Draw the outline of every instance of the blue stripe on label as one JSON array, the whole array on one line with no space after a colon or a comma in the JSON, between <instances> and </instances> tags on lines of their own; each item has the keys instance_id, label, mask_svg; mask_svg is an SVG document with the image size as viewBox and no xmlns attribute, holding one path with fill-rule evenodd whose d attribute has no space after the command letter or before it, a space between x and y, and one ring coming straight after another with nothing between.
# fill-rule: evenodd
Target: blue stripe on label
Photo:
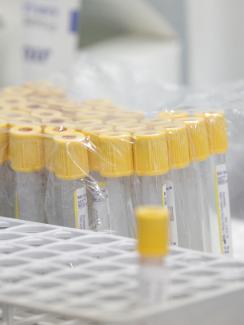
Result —
<instances>
[{"instance_id":1,"label":"blue stripe on label","mask_svg":"<svg viewBox=\"0 0 244 325\"><path fill-rule=\"evenodd\" d=\"M70 13L70 23L69 30L74 33L77 33L79 29L80 12L76 10L75 10Z\"/></svg>"}]
</instances>

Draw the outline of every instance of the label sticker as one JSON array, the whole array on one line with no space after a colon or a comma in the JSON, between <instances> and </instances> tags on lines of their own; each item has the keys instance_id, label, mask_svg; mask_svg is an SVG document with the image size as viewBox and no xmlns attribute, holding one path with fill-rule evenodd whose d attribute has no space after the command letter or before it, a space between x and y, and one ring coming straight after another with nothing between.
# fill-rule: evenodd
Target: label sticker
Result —
<instances>
[{"instance_id":1,"label":"label sticker","mask_svg":"<svg viewBox=\"0 0 244 325\"><path fill-rule=\"evenodd\" d=\"M222 236L222 253L228 255L232 253L231 240L231 222L229 197L228 182L228 175L225 163L216 166L216 175L217 191L216 196L218 216L220 223L220 228L221 226L220 232Z\"/></svg>"},{"instance_id":2,"label":"label sticker","mask_svg":"<svg viewBox=\"0 0 244 325\"><path fill-rule=\"evenodd\" d=\"M87 229L88 227L88 205L86 192L86 188L84 187L77 189L74 193L74 208L75 220L75 224L76 228L83 229Z\"/></svg>"},{"instance_id":3,"label":"label sticker","mask_svg":"<svg viewBox=\"0 0 244 325\"><path fill-rule=\"evenodd\" d=\"M170 181L163 185L162 192L162 206L168 208L169 212L170 220L170 245L175 246L179 245L178 244L178 240L177 223L176 215L175 200L175 195L173 183Z\"/></svg>"},{"instance_id":4,"label":"label sticker","mask_svg":"<svg viewBox=\"0 0 244 325\"><path fill-rule=\"evenodd\" d=\"M106 183L104 182L100 182L97 187L93 188L92 187L91 193L92 191L92 217L94 224L95 228L97 231L102 230L110 230L109 208L108 199L108 193L106 187Z\"/></svg>"}]
</instances>

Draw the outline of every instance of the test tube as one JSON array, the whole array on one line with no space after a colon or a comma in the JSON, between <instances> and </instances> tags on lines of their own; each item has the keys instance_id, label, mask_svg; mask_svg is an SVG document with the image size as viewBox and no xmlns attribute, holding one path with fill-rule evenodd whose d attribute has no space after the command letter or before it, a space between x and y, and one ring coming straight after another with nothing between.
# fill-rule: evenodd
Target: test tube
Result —
<instances>
[{"instance_id":1,"label":"test tube","mask_svg":"<svg viewBox=\"0 0 244 325\"><path fill-rule=\"evenodd\" d=\"M193 178L192 177L193 186L200 195L195 202L198 208L196 211L198 220L198 225L201 229L203 241L203 250L207 252L216 252L215 247L212 242L211 229L216 229L217 215L213 183L213 177L210 159L210 153L207 130L205 120L200 117L189 117L183 119L188 135L190 157L191 163L190 168L192 172ZM215 239L219 244L219 235L217 231L215 233Z\"/></svg>"},{"instance_id":2,"label":"test tube","mask_svg":"<svg viewBox=\"0 0 244 325\"><path fill-rule=\"evenodd\" d=\"M168 233L169 221L168 210L155 206L147 206L143 207L139 207L136 211L138 230L138 240L139 266L138 282L139 286L138 295L138 301L140 305L151 306L164 302L167 296L168 276L167 268L165 263L168 252Z\"/></svg>"},{"instance_id":3,"label":"test tube","mask_svg":"<svg viewBox=\"0 0 244 325\"><path fill-rule=\"evenodd\" d=\"M225 155L227 151L228 147L228 140L226 124L224 114L220 112L218 113L204 113L207 127L211 156L211 161L214 175L215 183L214 181L216 202L218 217L218 227L221 240L220 245L221 252L226 255L232 255L232 243L231 222L230 203L229 198L228 179L228 175L226 167L226 159ZM213 229L213 235L217 232ZM213 240L216 239L214 235Z\"/></svg>"},{"instance_id":4,"label":"test tube","mask_svg":"<svg viewBox=\"0 0 244 325\"><path fill-rule=\"evenodd\" d=\"M175 206L177 225L179 246L191 249L199 250L203 251L204 247L200 217L202 215L201 206L199 203L201 197L201 193L199 185L199 181L195 180L195 174L190 166L190 156L189 145L186 127L183 123L177 122L173 122L166 128L167 132L167 137L169 156L169 160L171 171L170 175L175 194Z\"/></svg>"},{"instance_id":5,"label":"test tube","mask_svg":"<svg viewBox=\"0 0 244 325\"><path fill-rule=\"evenodd\" d=\"M134 218L132 201L131 188L132 184L131 177L133 174L133 167L132 144L131 138L129 133L123 132L110 131L99 135L99 139L101 151L100 167L101 175L105 178L105 182L108 195L108 201L111 220L111 230L118 234L125 236L132 236L131 229L134 225Z\"/></svg>"},{"instance_id":6,"label":"test tube","mask_svg":"<svg viewBox=\"0 0 244 325\"><path fill-rule=\"evenodd\" d=\"M14 216L13 211L13 200L11 200L12 196L8 197L8 187L13 189L13 180L9 177L8 168L9 170L8 161L8 126L6 122L4 121L0 121L0 214L1 216L12 217Z\"/></svg>"},{"instance_id":7,"label":"test tube","mask_svg":"<svg viewBox=\"0 0 244 325\"><path fill-rule=\"evenodd\" d=\"M108 201L108 196L105 179L100 172L100 167L101 151L99 139L99 134L111 130L102 126L94 125L92 126L88 126L83 128L84 133L88 138L87 145L89 165L90 175L86 178L87 186L88 203L89 211L90 223L90 228L97 231L110 231L111 229L109 208Z\"/></svg>"},{"instance_id":8,"label":"test tube","mask_svg":"<svg viewBox=\"0 0 244 325\"><path fill-rule=\"evenodd\" d=\"M68 134L74 130L61 125L59 126L48 126L44 128L44 136L45 170L45 177L46 181L45 202L44 204L47 221L50 224L58 225L62 225L63 222L58 214L57 215L56 208L55 188L56 186L56 178L54 174L54 151L55 153L54 136L61 134Z\"/></svg>"},{"instance_id":9,"label":"test tube","mask_svg":"<svg viewBox=\"0 0 244 325\"><path fill-rule=\"evenodd\" d=\"M135 181L135 191L137 194L137 205L162 205L163 192L163 188L166 184L167 180L167 174L169 170L167 144L166 133L162 131L161 132L157 131L142 130L134 133L133 138L133 145Z\"/></svg>"},{"instance_id":10,"label":"test tube","mask_svg":"<svg viewBox=\"0 0 244 325\"><path fill-rule=\"evenodd\" d=\"M15 126L10 129L10 134L9 145L11 166L15 173L16 191L15 190L16 200L16 205L15 206L16 210L15 217L21 219L38 222L45 222L44 203L44 189L43 185L44 163L43 140L40 127L36 126Z\"/></svg>"},{"instance_id":11,"label":"test tube","mask_svg":"<svg viewBox=\"0 0 244 325\"><path fill-rule=\"evenodd\" d=\"M55 193L56 212L63 226L82 229L89 229L88 210L85 178L89 173L88 158L86 146L84 144L85 136L71 131L69 134L54 136L55 147L54 155Z\"/></svg>"}]
</instances>

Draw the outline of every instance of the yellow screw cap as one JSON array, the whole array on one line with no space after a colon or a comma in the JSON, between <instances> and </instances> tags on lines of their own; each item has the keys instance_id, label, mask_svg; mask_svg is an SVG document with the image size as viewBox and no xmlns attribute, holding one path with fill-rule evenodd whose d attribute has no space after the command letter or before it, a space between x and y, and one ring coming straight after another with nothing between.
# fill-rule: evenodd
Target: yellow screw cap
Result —
<instances>
[{"instance_id":1,"label":"yellow screw cap","mask_svg":"<svg viewBox=\"0 0 244 325\"><path fill-rule=\"evenodd\" d=\"M160 118L165 119L174 119L172 120L177 119L175 120L179 119L184 118L189 116L189 113L187 111L183 111L177 110L179 111L175 111L171 110L173 111L164 111L159 113Z\"/></svg>"},{"instance_id":2,"label":"yellow screw cap","mask_svg":"<svg viewBox=\"0 0 244 325\"><path fill-rule=\"evenodd\" d=\"M54 172L57 177L64 180L74 180L86 177L89 173L88 157L85 140L85 136L81 134L77 134L76 132L71 132L67 134L58 135L54 137L54 146L55 144L54 153Z\"/></svg>"},{"instance_id":3,"label":"yellow screw cap","mask_svg":"<svg viewBox=\"0 0 244 325\"><path fill-rule=\"evenodd\" d=\"M225 120L224 113L218 112L213 112L209 113L205 113L204 115L206 122L207 127L208 135L210 150L211 154L219 154L226 153L228 148L228 139L226 122Z\"/></svg>"},{"instance_id":4,"label":"yellow screw cap","mask_svg":"<svg viewBox=\"0 0 244 325\"><path fill-rule=\"evenodd\" d=\"M89 163L89 169L92 171L100 171L100 163L101 151L99 139L99 134L107 131L111 131L109 127L106 127L94 124L90 126L84 127L82 132L88 137L88 144L87 144Z\"/></svg>"},{"instance_id":5,"label":"yellow screw cap","mask_svg":"<svg viewBox=\"0 0 244 325\"><path fill-rule=\"evenodd\" d=\"M187 133L185 125L182 123L170 123L168 128L166 125L167 137L168 148L169 158L169 164L171 168L175 168L177 169L184 168L189 165L190 161L189 150L189 146Z\"/></svg>"},{"instance_id":6,"label":"yellow screw cap","mask_svg":"<svg viewBox=\"0 0 244 325\"><path fill-rule=\"evenodd\" d=\"M188 118L184 118L183 120L187 130L188 139L189 143L189 147L190 157L191 161L201 161L206 159L209 157L210 153L209 145L208 140L208 135L205 120L202 118L198 117L190 117Z\"/></svg>"},{"instance_id":7,"label":"yellow screw cap","mask_svg":"<svg viewBox=\"0 0 244 325\"><path fill-rule=\"evenodd\" d=\"M38 126L16 126L10 129L9 137L9 154L12 168L18 172L33 172L38 171L44 168L44 159L43 142L43 138L41 132L41 128Z\"/></svg>"},{"instance_id":8,"label":"yellow screw cap","mask_svg":"<svg viewBox=\"0 0 244 325\"><path fill-rule=\"evenodd\" d=\"M45 164L46 168L50 171L53 171L54 167L54 147L55 149L54 142L54 137L58 135L62 134L66 135L71 133L69 132L73 132L73 129L63 126L49 126L44 128L44 144L45 160Z\"/></svg>"},{"instance_id":9,"label":"yellow screw cap","mask_svg":"<svg viewBox=\"0 0 244 325\"><path fill-rule=\"evenodd\" d=\"M1 120L0 121L0 164L3 164L8 158L8 126L6 122Z\"/></svg>"},{"instance_id":10,"label":"yellow screw cap","mask_svg":"<svg viewBox=\"0 0 244 325\"><path fill-rule=\"evenodd\" d=\"M33 116L38 118L43 121L48 120L52 118L58 118L63 116L62 113L62 112L50 110L51 109L41 109L34 111L30 114Z\"/></svg>"},{"instance_id":11,"label":"yellow screw cap","mask_svg":"<svg viewBox=\"0 0 244 325\"><path fill-rule=\"evenodd\" d=\"M134 161L134 165L135 173L140 176L149 176L165 174L169 170L168 155L167 142L166 133L162 131L160 132L146 130L148 131L141 131L135 132L133 138L134 142L133 145Z\"/></svg>"},{"instance_id":12,"label":"yellow screw cap","mask_svg":"<svg viewBox=\"0 0 244 325\"><path fill-rule=\"evenodd\" d=\"M105 177L118 177L129 176L133 174L133 165L132 144L132 140L129 133L123 132L110 131L100 135L99 137L101 152L100 167L101 175Z\"/></svg>"},{"instance_id":13,"label":"yellow screw cap","mask_svg":"<svg viewBox=\"0 0 244 325\"><path fill-rule=\"evenodd\" d=\"M138 229L138 250L139 254L143 257L161 257L167 255L169 248L169 217L168 210L160 207L154 206L146 206L137 208L136 213Z\"/></svg>"}]
</instances>

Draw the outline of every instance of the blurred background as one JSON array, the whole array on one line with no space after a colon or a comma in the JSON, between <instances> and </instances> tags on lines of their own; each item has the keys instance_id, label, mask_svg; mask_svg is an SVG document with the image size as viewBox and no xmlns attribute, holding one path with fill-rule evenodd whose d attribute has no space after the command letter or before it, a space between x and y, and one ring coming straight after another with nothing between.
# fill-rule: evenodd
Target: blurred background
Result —
<instances>
[{"instance_id":1,"label":"blurred background","mask_svg":"<svg viewBox=\"0 0 244 325\"><path fill-rule=\"evenodd\" d=\"M134 78L145 78L159 80L164 83L175 84L181 83L198 87L205 87L223 82L244 78L244 40L242 33L244 22L243 18L244 2L240 0L127 0L120 1L106 0L38 0L0 0L0 29L1 85L19 83L25 80L47 78L59 74L59 78L67 73L82 58L86 61L86 66L90 64L99 66L111 64L110 70L117 70L122 63L124 72L118 72L125 78L126 70L135 72ZM77 40L79 47L78 53L76 49Z\"/></svg>"}]
</instances>

